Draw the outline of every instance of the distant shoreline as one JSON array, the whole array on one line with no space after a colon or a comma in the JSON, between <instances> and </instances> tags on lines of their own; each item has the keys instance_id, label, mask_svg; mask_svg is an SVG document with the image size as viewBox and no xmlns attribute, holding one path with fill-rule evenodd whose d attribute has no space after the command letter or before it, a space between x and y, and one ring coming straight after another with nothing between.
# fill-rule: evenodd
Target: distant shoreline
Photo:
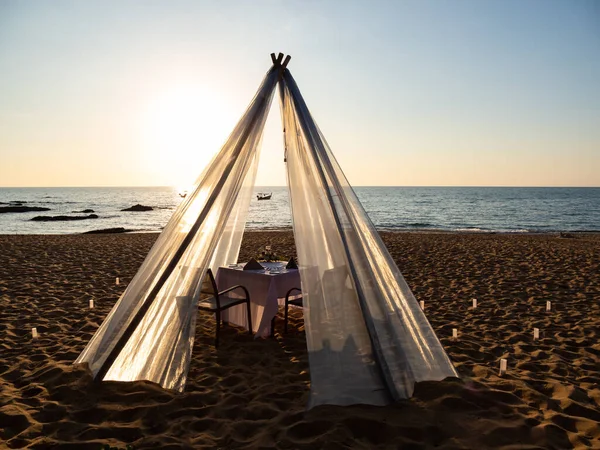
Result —
<instances>
[{"instance_id":1,"label":"distant shoreline","mask_svg":"<svg viewBox=\"0 0 600 450\"><path fill-rule=\"evenodd\" d=\"M575 232L600 232L600 188L545 188L449 187L445 188L427 187L365 187L355 186L353 190L374 226L381 231L429 233L506 233L515 234ZM50 208L49 216L71 216L77 211L93 210L98 217L92 224L80 221L38 223L31 220L35 214L25 212L18 214L0 214L0 234L72 234L109 229L124 229L142 233L161 231L182 201L178 191L169 187L91 188L22 188L0 189L0 204ZM286 187L256 187L255 191L272 191L272 199L260 202L254 195L250 200L246 224L247 230L289 230L293 225L290 194ZM137 212L123 211L137 204L153 207L151 211Z\"/></svg>"},{"instance_id":2,"label":"distant shoreline","mask_svg":"<svg viewBox=\"0 0 600 450\"><path fill-rule=\"evenodd\" d=\"M486 231L461 230L459 231L449 230L407 229L399 229L377 228L378 233L402 234L453 235L493 236L491 235L509 236L513 235L518 236L537 236L560 237L565 239L572 238L579 236L600 236L600 231L593 230L571 231L547 231L542 232L532 231ZM104 235L125 234L129 235L142 234L146 235L151 234L161 234L161 231L149 230L147 231L139 230L119 232L108 232L104 233L99 230L92 230L87 232L63 233L36 233L0 233L0 236L68 236L91 235ZM283 227L281 228L253 228L244 230L244 234L249 233L282 233L293 232L293 228L289 227ZM575 235L573 236L560 236L563 235Z\"/></svg>"},{"instance_id":3,"label":"distant shoreline","mask_svg":"<svg viewBox=\"0 0 600 450\"><path fill-rule=\"evenodd\" d=\"M353 188L446 188L504 188L508 189L512 188L519 189L600 189L600 186L529 186L495 185L359 185L351 184ZM0 189L113 189L153 189L157 188L178 189L179 186L160 185L156 186L147 185L145 186L114 186L109 186L0 186ZM287 185L255 185L254 189L265 188L280 188L287 187Z\"/></svg>"}]
</instances>

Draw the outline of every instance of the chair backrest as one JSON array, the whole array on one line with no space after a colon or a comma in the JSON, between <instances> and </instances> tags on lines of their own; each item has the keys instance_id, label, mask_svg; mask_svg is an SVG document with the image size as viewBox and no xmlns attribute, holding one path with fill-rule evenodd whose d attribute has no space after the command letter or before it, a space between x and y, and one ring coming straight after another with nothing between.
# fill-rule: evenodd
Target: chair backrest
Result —
<instances>
[{"instance_id":1,"label":"chair backrest","mask_svg":"<svg viewBox=\"0 0 600 450\"><path fill-rule=\"evenodd\" d=\"M217 287L216 282L212 273L212 269L208 268L202 284L201 290L200 301L207 298L214 297L216 301L217 308L220 308L220 301Z\"/></svg>"}]
</instances>

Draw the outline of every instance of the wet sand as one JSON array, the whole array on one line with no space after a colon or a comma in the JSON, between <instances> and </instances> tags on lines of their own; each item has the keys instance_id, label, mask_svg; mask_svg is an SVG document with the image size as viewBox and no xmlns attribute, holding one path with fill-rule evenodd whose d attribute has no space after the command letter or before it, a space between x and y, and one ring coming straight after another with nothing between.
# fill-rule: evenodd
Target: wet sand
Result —
<instances>
[{"instance_id":1,"label":"wet sand","mask_svg":"<svg viewBox=\"0 0 600 450\"><path fill-rule=\"evenodd\" d=\"M382 237L418 300L424 300L426 313L461 377L461 381L418 384L413 398L388 407L318 407L306 412L310 379L301 314L293 314L290 334L282 336L278 327L275 339L255 340L235 326L224 329L218 351L213 348L214 319L201 316L186 392L180 394L165 391L149 382L93 384L87 371L72 364L135 273L156 238L156 234L45 236L0 236L0 447L99 449L102 444L139 449L221 448L344 449L398 448L535 449L600 448L600 236L580 234L568 239L552 235L494 235L411 233L382 233ZM255 256L265 244L286 259L296 253L291 232L252 232L246 233L239 261ZM508 359L508 374L498 376L499 358ZM36 326L41 337L33 341L30 329ZM540 328L540 340L533 341L533 327ZM452 328L458 328L458 340L452 340ZM546 300L552 301L552 311L545 312ZM88 299L95 299L96 308L89 310ZM478 298L478 307L473 310L471 298Z\"/></svg>"}]
</instances>

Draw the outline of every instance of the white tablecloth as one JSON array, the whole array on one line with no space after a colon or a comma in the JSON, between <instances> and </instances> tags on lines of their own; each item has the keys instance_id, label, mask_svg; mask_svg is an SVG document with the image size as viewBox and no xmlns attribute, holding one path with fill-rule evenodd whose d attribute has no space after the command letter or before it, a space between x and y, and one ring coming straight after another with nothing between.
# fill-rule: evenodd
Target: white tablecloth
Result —
<instances>
[{"instance_id":1,"label":"white tablecloth","mask_svg":"<svg viewBox=\"0 0 600 450\"><path fill-rule=\"evenodd\" d=\"M268 270L257 271L253 270L242 271L243 264L235 268L228 268L222 267L218 269L216 278L217 288L221 291L236 285L243 285L249 290L251 303L252 325L257 337L264 337L270 335L271 321L277 313L278 307L278 299L284 299L287 292L292 288L300 288L300 278L298 269L285 270L285 263L279 262L266 263L261 262ZM223 320L247 328L247 319L246 304L241 304L228 309L222 313ZM228 294L233 297L243 294L243 290L235 290Z\"/></svg>"}]
</instances>

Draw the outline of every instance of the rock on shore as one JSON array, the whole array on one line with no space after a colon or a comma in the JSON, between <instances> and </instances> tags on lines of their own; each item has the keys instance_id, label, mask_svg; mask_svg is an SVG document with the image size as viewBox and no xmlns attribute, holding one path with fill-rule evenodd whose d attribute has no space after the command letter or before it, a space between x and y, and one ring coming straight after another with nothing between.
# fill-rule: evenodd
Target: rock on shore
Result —
<instances>
[{"instance_id":1,"label":"rock on shore","mask_svg":"<svg viewBox=\"0 0 600 450\"><path fill-rule=\"evenodd\" d=\"M86 216L62 216L64 215L58 216L37 216L31 219L31 221L40 221L44 222L51 221L72 221L92 219L97 219L99 216L95 214L91 214Z\"/></svg>"},{"instance_id":2,"label":"rock on shore","mask_svg":"<svg viewBox=\"0 0 600 450\"><path fill-rule=\"evenodd\" d=\"M145 206L140 204L137 204L133 206L128 208L123 209L120 211L132 211L136 212L151 211L153 210L153 208L149 206Z\"/></svg>"},{"instance_id":3,"label":"rock on shore","mask_svg":"<svg viewBox=\"0 0 600 450\"><path fill-rule=\"evenodd\" d=\"M39 207L35 207L23 206L17 205L19 206L14 206L0 207L0 213L17 213L32 212L49 211L50 209L51 208Z\"/></svg>"},{"instance_id":4,"label":"rock on shore","mask_svg":"<svg viewBox=\"0 0 600 450\"><path fill-rule=\"evenodd\" d=\"M83 234L108 234L125 233L135 231L133 230L126 229L122 227L117 227L115 228L109 228L105 229L93 230L82 233Z\"/></svg>"}]
</instances>

